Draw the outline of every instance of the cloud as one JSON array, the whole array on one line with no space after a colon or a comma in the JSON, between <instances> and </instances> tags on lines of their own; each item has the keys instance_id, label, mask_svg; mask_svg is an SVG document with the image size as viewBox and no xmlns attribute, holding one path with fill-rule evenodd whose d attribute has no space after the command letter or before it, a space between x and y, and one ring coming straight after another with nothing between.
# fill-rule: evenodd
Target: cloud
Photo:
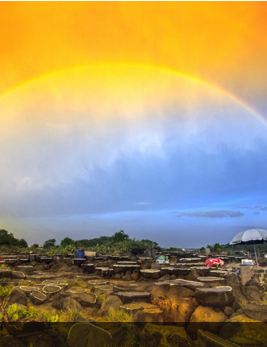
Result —
<instances>
[{"instance_id":1,"label":"cloud","mask_svg":"<svg viewBox=\"0 0 267 347\"><path fill-rule=\"evenodd\" d=\"M139 203L135 203L135 205L151 205L151 203L143 202L137 202Z\"/></svg>"},{"instance_id":2,"label":"cloud","mask_svg":"<svg viewBox=\"0 0 267 347\"><path fill-rule=\"evenodd\" d=\"M257 211L254 212L255 215L259 215L261 213Z\"/></svg>"},{"instance_id":3,"label":"cloud","mask_svg":"<svg viewBox=\"0 0 267 347\"><path fill-rule=\"evenodd\" d=\"M186 213L182 213L178 214L178 217L186 216L191 217L200 217L215 218L234 217L240 217L245 215L239 211L220 210L210 210L212 211L194 212Z\"/></svg>"}]
</instances>

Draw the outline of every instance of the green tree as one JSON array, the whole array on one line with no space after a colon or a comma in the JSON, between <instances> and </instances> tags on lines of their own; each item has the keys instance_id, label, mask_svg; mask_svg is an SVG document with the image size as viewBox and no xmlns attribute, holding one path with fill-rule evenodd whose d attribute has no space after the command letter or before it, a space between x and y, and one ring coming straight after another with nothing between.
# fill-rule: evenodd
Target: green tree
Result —
<instances>
[{"instance_id":1,"label":"green tree","mask_svg":"<svg viewBox=\"0 0 267 347\"><path fill-rule=\"evenodd\" d=\"M220 253L222 251L222 247L219 243L215 243L213 246L213 251L216 253Z\"/></svg>"},{"instance_id":2,"label":"green tree","mask_svg":"<svg viewBox=\"0 0 267 347\"><path fill-rule=\"evenodd\" d=\"M28 247L28 243L24 240L26 239L21 239L19 240L18 241L18 246L20 247L27 248Z\"/></svg>"},{"instance_id":3,"label":"green tree","mask_svg":"<svg viewBox=\"0 0 267 347\"><path fill-rule=\"evenodd\" d=\"M122 230L118 232L116 232L112 237L111 235L110 241L113 243L115 243L127 240L129 239L129 235L125 234L123 230Z\"/></svg>"},{"instance_id":4,"label":"green tree","mask_svg":"<svg viewBox=\"0 0 267 347\"><path fill-rule=\"evenodd\" d=\"M72 238L66 237L61 241L60 245L61 247L65 247L69 245L73 245L74 244L74 240L70 239Z\"/></svg>"},{"instance_id":5,"label":"green tree","mask_svg":"<svg viewBox=\"0 0 267 347\"><path fill-rule=\"evenodd\" d=\"M50 239L46 241L45 240L43 247L44 248L48 248L56 246L55 245L56 240L54 239Z\"/></svg>"},{"instance_id":6,"label":"green tree","mask_svg":"<svg viewBox=\"0 0 267 347\"><path fill-rule=\"evenodd\" d=\"M19 245L19 241L14 237L12 233L10 233L7 231L3 229L1 229L0 232L0 245L13 245L17 246Z\"/></svg>"}]
</instances>

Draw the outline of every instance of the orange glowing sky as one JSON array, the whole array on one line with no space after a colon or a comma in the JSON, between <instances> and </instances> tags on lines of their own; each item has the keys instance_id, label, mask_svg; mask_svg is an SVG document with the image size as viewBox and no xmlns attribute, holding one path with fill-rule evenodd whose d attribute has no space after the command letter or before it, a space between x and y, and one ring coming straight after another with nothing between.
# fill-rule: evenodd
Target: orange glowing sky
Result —
<instances>
[{"instance_id":1,"label":"orange glowing sky","mask_svg":"<svg viewBox=\"0 0 267 347\"><path fill-rule=\"evenodd\" d=\"M266 91L267 70L265 66L267 58L266 18L267 6L265 2L0 2L0 93L2 94L32 79L60 70L91 63L123 63L140 64L171 69L221 87L240 98L261 112L265 109L262 98Z\"/></svg>"}]
</instances>

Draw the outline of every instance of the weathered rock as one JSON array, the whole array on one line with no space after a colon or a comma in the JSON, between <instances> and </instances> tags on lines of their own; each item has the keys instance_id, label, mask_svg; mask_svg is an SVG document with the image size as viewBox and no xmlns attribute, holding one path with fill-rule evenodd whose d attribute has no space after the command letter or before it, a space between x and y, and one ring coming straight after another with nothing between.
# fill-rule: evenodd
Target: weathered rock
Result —
<instances>
[{"instance_id":1,"label":"weathered rock","mask_svg":"<svg viewBox=\"0 0 267 347\"><path fill-rule=\"evenodd\" d=\"M109 295L104 301L101 306L101 308L98 312L98 315L102 316L106 314L108 314L112 312L112 310L119 310L120 306L124 305L123 304L123 303L119 297L115 295Z\"/></svg>"},{"instance_id":2,"label":"weathered rock","mask_svg":"<svg viewBox=\"0 0 267 347\"><path fill-rule=\"evenodd\" d=\"M39 291L34 291L32 292L31 292L29 296L30 296L31 302L35 305L39 305L43 303L47 300L47 296Z\"/></svg>"},{"instance_id":3,"label":"weathered rock","mask_svg":"<svg viewBox=\"0 0 267 347\"><path fill-rule=\"evenodd\" d=\"M140 322L153 323L151 322L159 323L163 323L164 321L163 315L163 311L159 308L155 306L151 308L144 308L144 310L139 311L135 313L133 318L134 320L134 322Z\"/></svg>"},{"instance_id":4,"label":"weathered rock","mask_svg":"<svg viewBox=\"0 0 267 347\"><path fill-rule=\"evenodd\" d=\"M17 266L17 270L25 273L32 273L34 269L34 267L30 265L25 265L21 266Z\"/></svg>"},{"instance_id":5,"label":"weathered rock","mask_svg":"<svg viewBox=\"0 0 267 347\"><path fill-rule=\"evenodd\" d=\"M11 294L8 301L8 305L16 304L20 304L26 306L27 306L27 299L26 294L18 289L13 289L11 292Z\"/></svg>"},{"instance_id":6,"label":"weathered rock","mask_svg":"<svg viewBox=\"0 0 267 347\"><path fill-rule=\"evenodd\" d=\"M224 314L229 317L230 316L234 313L234 309L232 307L226 306L224 309Z\"/></svg>"},{"instance_id":7,"label":"weathered rock","mask_svg":"<svg viewBox=\"0 0 267 347\"><path fill-rule=\"evenodd\" d=\"M210 268L208 267L198 266L200 267L191 267L191 271L190 271L189 275L185 276L185 279L188 280L195 280L199 277L203 277L208 276L210 272Z\"/></svg>"},{"instance_id":8,"label":"weathered rock","mask_svg":"<svg viewBox=\"0 0 267 347\"><path fill-rule=\"evenodd\" d=\"M220 277L221 277L225 278L228 274L228 272L227 271L219 270L210 270L209 276Z\"/></svg>"},{"instance_id":9,"label":"weathered rock","mask_svg":"<svg viewBox=\"0 0 267 347\"><path fill-rule=\"evenodd\" d=\"M234 283L235 285L240 284L240 280L238 276L238 275L235 274L235 273L231 273L227 275L226 276L226 285L228 286L232 286Z\"/></svg>"},{"instance_id":10,"label":"weathered rock","mask_svg":"<svg viewBox=\"0 0 267 347\"><path fill-rule=\"evenodd\" d=\"M191 314L190 322L187 329L187 333L191 336L193 340L197 339L197 333L198 329L206 330L217 335L218 335L220 329L225 321L226 321L227 317L223 312L216 312L210 307L198 306L192 315Z\"/></svg>"},{"instance_id":11,"label":"weathered rock","mask_svg":"<svg viewBox=\"0 0 267 347\"><path fill-rule=\"evenodd\" d=\"M67 342L69 347L91 347L108 346L112 338L111 334L105 330L90 323L75 323L71 328L68 334Z\"/></svg>"},{"instance_id":12,"label":"weathered rock","mask_svg":"<svg viewBox=\"0 0 267 347\"><path fill-rule=\"evenodd\" d=\"M140 342L140 346L144 347L145 346L175 346L190 347L192 346L192 342L190 338L183 327L173 326L162 325L147 323L143 329L138 339Z\"/></svg>"},{"instance_id":13,"label":"weathered rock","mask_svg":"<svg viewBox=\"0 0 267 347\"><path fill-rule=\"evenodd\" d=\"M13 279L23 279L23 281L26 277L24 273L20 271L11 271L10 277Z\"/></svg>"},{"instance_id":14,"label":"weathered rock","mask_svg":"<svg viewBox=\"0 0 267 347\"><path fill-rule=\"evenodd\" d=\"M122 276L122 280L127 281L131 281L132 280L131 275L127 274L128 275Z\"/></svg>"},{"instance_id":15,"label":"weathered rock","mask_svg":"<svg viewBox=\"0 0 267 347\"><path fill-rule=\"evenodd\" d=\"M0 269L0 279L3 278L10 278L11 276L11 270Z\"/></svg>"},{"instance_id":16,"label":"weathered rock","mask_svg":"<svg viewBox=\"0 0 267 347\"><path fill-rule=\"evenodd\" d=\"M45 295L49 297L49 298L53 296L57 293L61 291L63 289L59 286L53 285L46 285L48 286L44 286L42 290Z\"/></svg>"},{"instance_id":17,"label":"weathered rock","mask_svg":"<svg viewBox=\"0 0 267 347\"><path fill-rule=\"evenodd\" d=\"M262 293L258 288L257 286L253 285L251 286L242 286L241 288L242 292L245 296L247 300L252 301L261 301L262 299Z\"/></svg>"},{"instance_id":18,"label":"weathered rock","mask_svg":"<svg viewBox=\"0 0 267 347\"><path fill-rule=\"evenodd\" d=\"M264 288L263 284L261 284L258 282L252 279L245 284L246 287L251 286L256 286L263 295L265 291Z\"/></svg>"},{"instance_id":19,"label":"weathered rock","mask_svg":"<svg viewBox=\"0 0 267 347\"><path fill-rule=\"evenodd\" d=\"M198 334L198 347L207 347L205 346L214 347L239 347L239 345L237 345L234 343L232 343L207 331L202 331L204 330L199 329Z\"/></svg>"},{"instance_id":20,"label":"weathered rock","mask_svg":"<svg viewBox=\"0 0 267 347\"><path fill-rule=\"evenodd\" d=\"M78 298L77 300L82 306L86 306L93 307L96 305L97 300L97 296L93 294L87 293L81 293Z\"/></svg>"},{"instance_id":21,"label":"weathered rock","mask_svg":"<svg viewBox=\"0 0 267 347\"><path fill-rule=\"evenodd\" d=\"M63 262L59 262L55 264L50 268L50 271L55 272L61 271L63 269L68 269L68 266Z\"/></svg>"},{"instance_id":22,"label":"weathered rock","mask_svg":"<svg viewBox=\"0 0 267 347\"><path fill-rule=\"evenodd\" d=\"M241 289L241 285L237 284L232 284L231 286L233 291L234 299L233 307L235 310L240 308L241 306L246 304L247 303L247 299L246 298L243 294Z\"/></svg>"},{"instance_id":23,"label":"weathered rock","mask_svg":"<svg viewBox=\"0 0 267 347\"><path fill-rule=\"evenodd\" d=\"M166 281L171 280L171 275L167 274L168 275L165 275L159 278L158 280L159 282L163 282Z\"/></svg>"},{"instance_id":24,"label":"weathered rock","mask_svg":"<svg viewBox=\"0 0 267 347\"><path fill-rule=\"evenodd\" d=\"M242 306L242 309L244 312L249 318L265 322L267 322L267 305L263 304L259 304L253 303L254 304L249 304Z\"/></svg>"},{"instance_id":25,"label":"weathered rock","mask_svg":"<svg viewBox=\"0 0 267 347\"><path fill-rule=\"evenodd\" d=\"M131 279L137 281L140 277L140 273L139 272L135 272L135 270L131 275Z\"/></svg>"},{"instance_id":26,"label":"weathered rock","mask_svg":"<svg viewBox=\"0 0 267 347\"><path fill-rule=\"evenodd\" d=\"M117 273L114 275L114 279L121 279L121 274Z\"/></svg>"},{"instance_id":27,"label":"weathered rock","mask_svg":"<svg viewBox=\"0 0 267 347\"><path fill-rule=\"evenodd\" d=\"M215 307L227 306L233 302L234 300L233 291L231 287L227 286L220 286L222 287L206 288L197 288L195 294L195 296L197 300L201 305L205 305Z\"/></svg>"},{"instance_id":28,"label":"weathered rock","mask_svg":"<svg viewBox=\"0 0 267 347\"><path fill-rule=\"evenodd\" d=\"M28 296L34 291L38 291L38 288L30 286L21 286L18 288L26 294L26 296Z\"/></svg>"},{"instance_id":29,"label":"weathered rock","mask_svg":"<svg viewBox=\"0 0 267 347\"><path fill-rule=\"evenodd\" d=\"M82 311L82 307L78 301L71 297L64 297L58 293L54 295L52 306L57 309L63 310L64 311L68 311L69 309L74 310L79 312Z\"/></svg>"},{"instance_id":30,"label":"weathered rock","mask_svg":"<svg viewBox=\"0 0 267 347\"><path fill-rule=\"evenodd\" d=\"M156 269L143 269L145 270L140 270L141 275L145 278L150 278L159 279L160 277L160 270Z\"/></svg>"}]
</instances>

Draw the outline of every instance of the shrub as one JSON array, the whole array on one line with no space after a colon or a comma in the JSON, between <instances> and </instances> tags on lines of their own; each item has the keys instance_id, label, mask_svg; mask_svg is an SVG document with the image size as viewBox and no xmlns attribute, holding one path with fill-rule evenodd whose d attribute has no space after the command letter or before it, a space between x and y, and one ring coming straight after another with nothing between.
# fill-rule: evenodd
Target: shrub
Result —
<instances>
[{"instance_id":1,"label":"shrub","mask_svg":"<svg viewBox=\"0 0 267 347\"><path fill-rule=\"evenodd\" d=\"M34 308L31 308L28 310L22 308L16 304L13 304L8 307L7 314L9 319L14 322L20 320L18 319L28 318L33 319L37 317L38 315L37 310L36 312Z\"/></svg>"},{"instance_id":2,"label":"shrub","mask_svg":"<svg viewBox=\"0 0 267 347\"><path fill-rule=\"evenodd\" d=\"M8 299L11 293L11 289L10 287L6 287L0 286L0 297L4 297Z\"/></svg>"}]
</instances>

